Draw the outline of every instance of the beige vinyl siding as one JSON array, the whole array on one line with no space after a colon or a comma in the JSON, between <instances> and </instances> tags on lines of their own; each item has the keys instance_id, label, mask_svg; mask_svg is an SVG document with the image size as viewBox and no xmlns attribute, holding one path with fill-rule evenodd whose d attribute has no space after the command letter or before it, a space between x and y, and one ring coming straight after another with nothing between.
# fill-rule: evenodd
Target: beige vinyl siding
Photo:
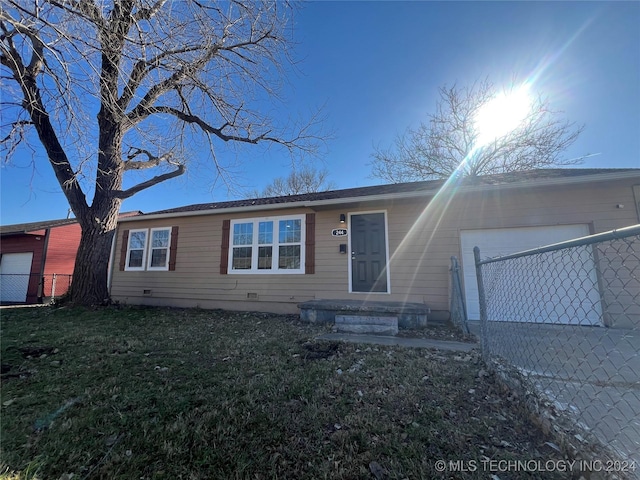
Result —
<instances>
[{"instance_id":1,"label":"beige vinyl siding","mask_svg":"<svg viewBox=\"0 0 640 480\"><path fill-rule=\"evenodd\" d=\"M301 208L230 214L222 212L210 215L188 216L151 220L138 219L119 223L111 293L117 301L135 304L151 304L297 313L297 304L310 299L377 299L426 303L434 311L447 310L449 303L449 265L452 254L460 257L460 230L585 223L590 225L595 233L638 223L631 179L596 184L496 190L482 193L458 193L445 209L443 199L415 198L375 204L346 205L316 210ZM220 274L220 251L223 220L315 213L315 274L242 274ZM345 226L339 223L339 214L375 211L386 211L388 228L390 283L390 294L375 294L349 293L349 254L339 254L339 244L348 242L348 237L332 237L331 230ZM123 229L179 226L176 271L118 271ZM625 209L616 208L616 204L625 204ZM142 290L151 290L151 295L144 295ZM255 294L257 298L248 298L249 294Z\"/></svg>"},{"instance_id":2,"label":"beige vinyl siding","mask_svg":"<svg viewBox=\"0 0 640 480\"><path fill-rule=\"evenodd\" d=\"M261 304L275 302L287 304L294 309L297 303L314 298L316 289L311 282L300 282L302 278L315 275L291 274L242 274L220 274L220 249L222 242L222 223L224 219L257 218L282 215L281 211L254 214L198 216L129 223L120 225L116 249L119 253L124 229L148 228L177 225L179 230L176 265L176 270L172 272L133 272L115 271L112 284L112 295L119 300L128 303L159 304L208 307L213 308L220 303L237 302L237 309L271 310ZM307 210L286 210L285 215L311 212ZM249 293L257 295L257 299L253 300L248 298ZM151 290L151 295L145 295L143 290ZM115 260L117 266L118 253Z\"/></svg>"}]
</instances>

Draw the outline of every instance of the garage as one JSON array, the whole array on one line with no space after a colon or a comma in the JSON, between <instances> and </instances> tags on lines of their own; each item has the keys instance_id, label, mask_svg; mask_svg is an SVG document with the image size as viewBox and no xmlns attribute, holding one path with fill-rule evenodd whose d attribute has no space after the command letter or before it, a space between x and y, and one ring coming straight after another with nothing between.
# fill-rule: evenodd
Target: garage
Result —
<instances>
[{"instance_id":1,"label":"garage","mask_svg":"<svg viewBox=\"0 0 640 480\"><path fill-rule=\"evenodd\" d=\"M12 253L2 254L0 261L0 302L7 303L21 302L26 302L30 276L33 252L27 252L23 253Z\"/></svg>"},{"instance_id":2,"label":"garage","mask_svg":"<svg viewBox=\"0 0 640 480\"><path fill-rule=\"evenodd\" d=\"M516 302L524 304L529 300L533 306L536 314L514 318L512 314L501 315L499 306L494 308L491 320L522 322L575 324L586 325L602 325L602 313L596 275L593 261L586 251L581 250L578 259L568 255L560 257L560 262L565 262L566 268L561 264L552 270L544 271L537 269L535 273L537 277L536 284L545 285L547 291L571 289L572 295L564 295L554 301L536 298L526 298L526 291ZM479 305L473 248L478 245L483 259L519 252L585 236L591 234L587 224L538 227L528 227L474 230L464 230L460 232L462 256L464 287L468 316L469 320L480 320ZM516 272L509 275L515 290L527 283L525 277L529 272ZM572 267L578 261L585 267L577 270Z\"/></svg>"}]
</instances>

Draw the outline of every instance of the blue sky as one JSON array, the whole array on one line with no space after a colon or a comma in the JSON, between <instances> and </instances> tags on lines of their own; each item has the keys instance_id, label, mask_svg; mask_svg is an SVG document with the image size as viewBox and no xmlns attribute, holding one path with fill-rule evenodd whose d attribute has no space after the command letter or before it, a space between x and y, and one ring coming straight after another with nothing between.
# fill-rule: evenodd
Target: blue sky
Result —
<instances>
[{"instance_id":1,"label":"blue sky","mask_svg":"<svg viewBox=\"0 0 640 480\"><path fill-rule=\"evenodd\" d=\"M313 161L330 172L330 180L339 188L372 185L382 182L370 176L370 156L375 146L390 147L396 135L426 119L426 115L434 110L438 87L445 85L467 85L486 77L499 86L516 78L523 81L535 77L534 90L548 97L553 108L564 112L564 118L586 126L581 138L566 152L567 158L593 153L581 166L599 168L640 167L640 2L332 2L310 2L296 14L294 27L295 57L301 61L283 93L285 110L295 116L322 107L326 130L334 133L322 155ZM226 200L242 196L241 192L264 187L272 178L289 173L290 157L276 149L245 148L231 159L237 189L232 192L215 180L205 162L190 169L188 174L136 195L124 203L122 211L139 210L146 212L190 204ZM45 159L36 152L34 171L29 150L23 150L12 165L3 165L0 171L1 193L0 221L3 225L66 217L68 206Z\"/></svg>"}]
</instances>

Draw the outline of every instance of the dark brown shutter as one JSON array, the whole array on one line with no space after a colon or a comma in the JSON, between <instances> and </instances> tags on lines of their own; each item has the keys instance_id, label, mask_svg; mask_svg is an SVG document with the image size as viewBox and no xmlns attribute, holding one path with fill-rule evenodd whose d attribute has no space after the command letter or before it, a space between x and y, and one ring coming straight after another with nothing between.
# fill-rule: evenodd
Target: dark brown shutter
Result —
<instances>
[{"instance_id":1,"label":"dark brown shutter","mask_svg":"<svg viewBox=\"0 0 640 480\"><path fill-rule=\"evenodd\" d=\"M305 254L305 274L315 274L315 213L308 213L306 216L306 231Z\"/></svg>"},{"instance_id":2,"label":"dark brown shutter","mask_svg":"<svg viewBox=\"0 0 640 480\"><path fill-rule=\"evenodd\" d=\"M177 251L178 234L179 226L173 226L171 230L170 252L169 253L169 271L175 271Z\"/></svg>"},{"instance_id":3,"label":"dark brown shutter","mask_svg":"<svg viewBox=\"0 0 640 480\"><path fill-rule=\"evenodd\" d=\"M124 230L123 232L122 239L120 259L119 266L119 270L121 271L125 270L126 260L127 251L128 245L129 230Z\"/></svg>"},{"instance_id":4,"label":"dark brown shutter","mask_svg":"<svg viewBox=\"0 0 640 480\"><path fill-rule=\"evenodd\" d=\"M223 220L222 227L222 236L221 251L220 270L220 274L228 274L229 247L230 227L230 220Z\"/></svg>"}]
</instances>

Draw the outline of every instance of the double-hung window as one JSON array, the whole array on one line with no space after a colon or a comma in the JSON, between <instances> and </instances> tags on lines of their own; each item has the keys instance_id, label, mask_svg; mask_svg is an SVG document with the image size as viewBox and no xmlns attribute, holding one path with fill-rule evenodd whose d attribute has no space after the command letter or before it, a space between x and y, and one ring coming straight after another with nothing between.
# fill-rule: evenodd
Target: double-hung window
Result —
<instances>
[{"instance_id":1,"label":"double-hung window","mask_svg":"<svg viewBox=\"0 0 640 480\"><path fill-rule=\"evenodd\" d=\"M145 270L145 263L147 247L147 237L148 229L142 230L132 230L129 232L127 253L126 262L126 270Z\"/></svg>"},{"instance_id":2,"label":"double-hung window","mask_svg":"<svg viewBox=\"0 0 640 480\"><path fill-rule=\"evenodd\" d=\"M231 221L230 238L229 273L304 273L304 247L305 243L304 218L303 214L294 216L272 217L236 220Z\"/></svg>"},{"instance_id":3,"label":"double-hung window","mask_svg":"<svg viewBox=\"0 0 640 480\"><path fill-rule=\"evenodd\" d=\"M169 253L171 230L168 228L154 228L150 230L150 238L149 255L148 270L168 270Z\"/></svg>"},{"instance_id":4,"label":"double-hung window","mask_svg":"<svg viewBox=\"0 0 640 480\"><path fill-rule=\"evenodd\" d=\"M169 270L169 253L171 241L171 228L153 228L151 229L139 229L129 231L126 255L125 270L131 271L154 270Z\"/></svg>"}]
</instances>

